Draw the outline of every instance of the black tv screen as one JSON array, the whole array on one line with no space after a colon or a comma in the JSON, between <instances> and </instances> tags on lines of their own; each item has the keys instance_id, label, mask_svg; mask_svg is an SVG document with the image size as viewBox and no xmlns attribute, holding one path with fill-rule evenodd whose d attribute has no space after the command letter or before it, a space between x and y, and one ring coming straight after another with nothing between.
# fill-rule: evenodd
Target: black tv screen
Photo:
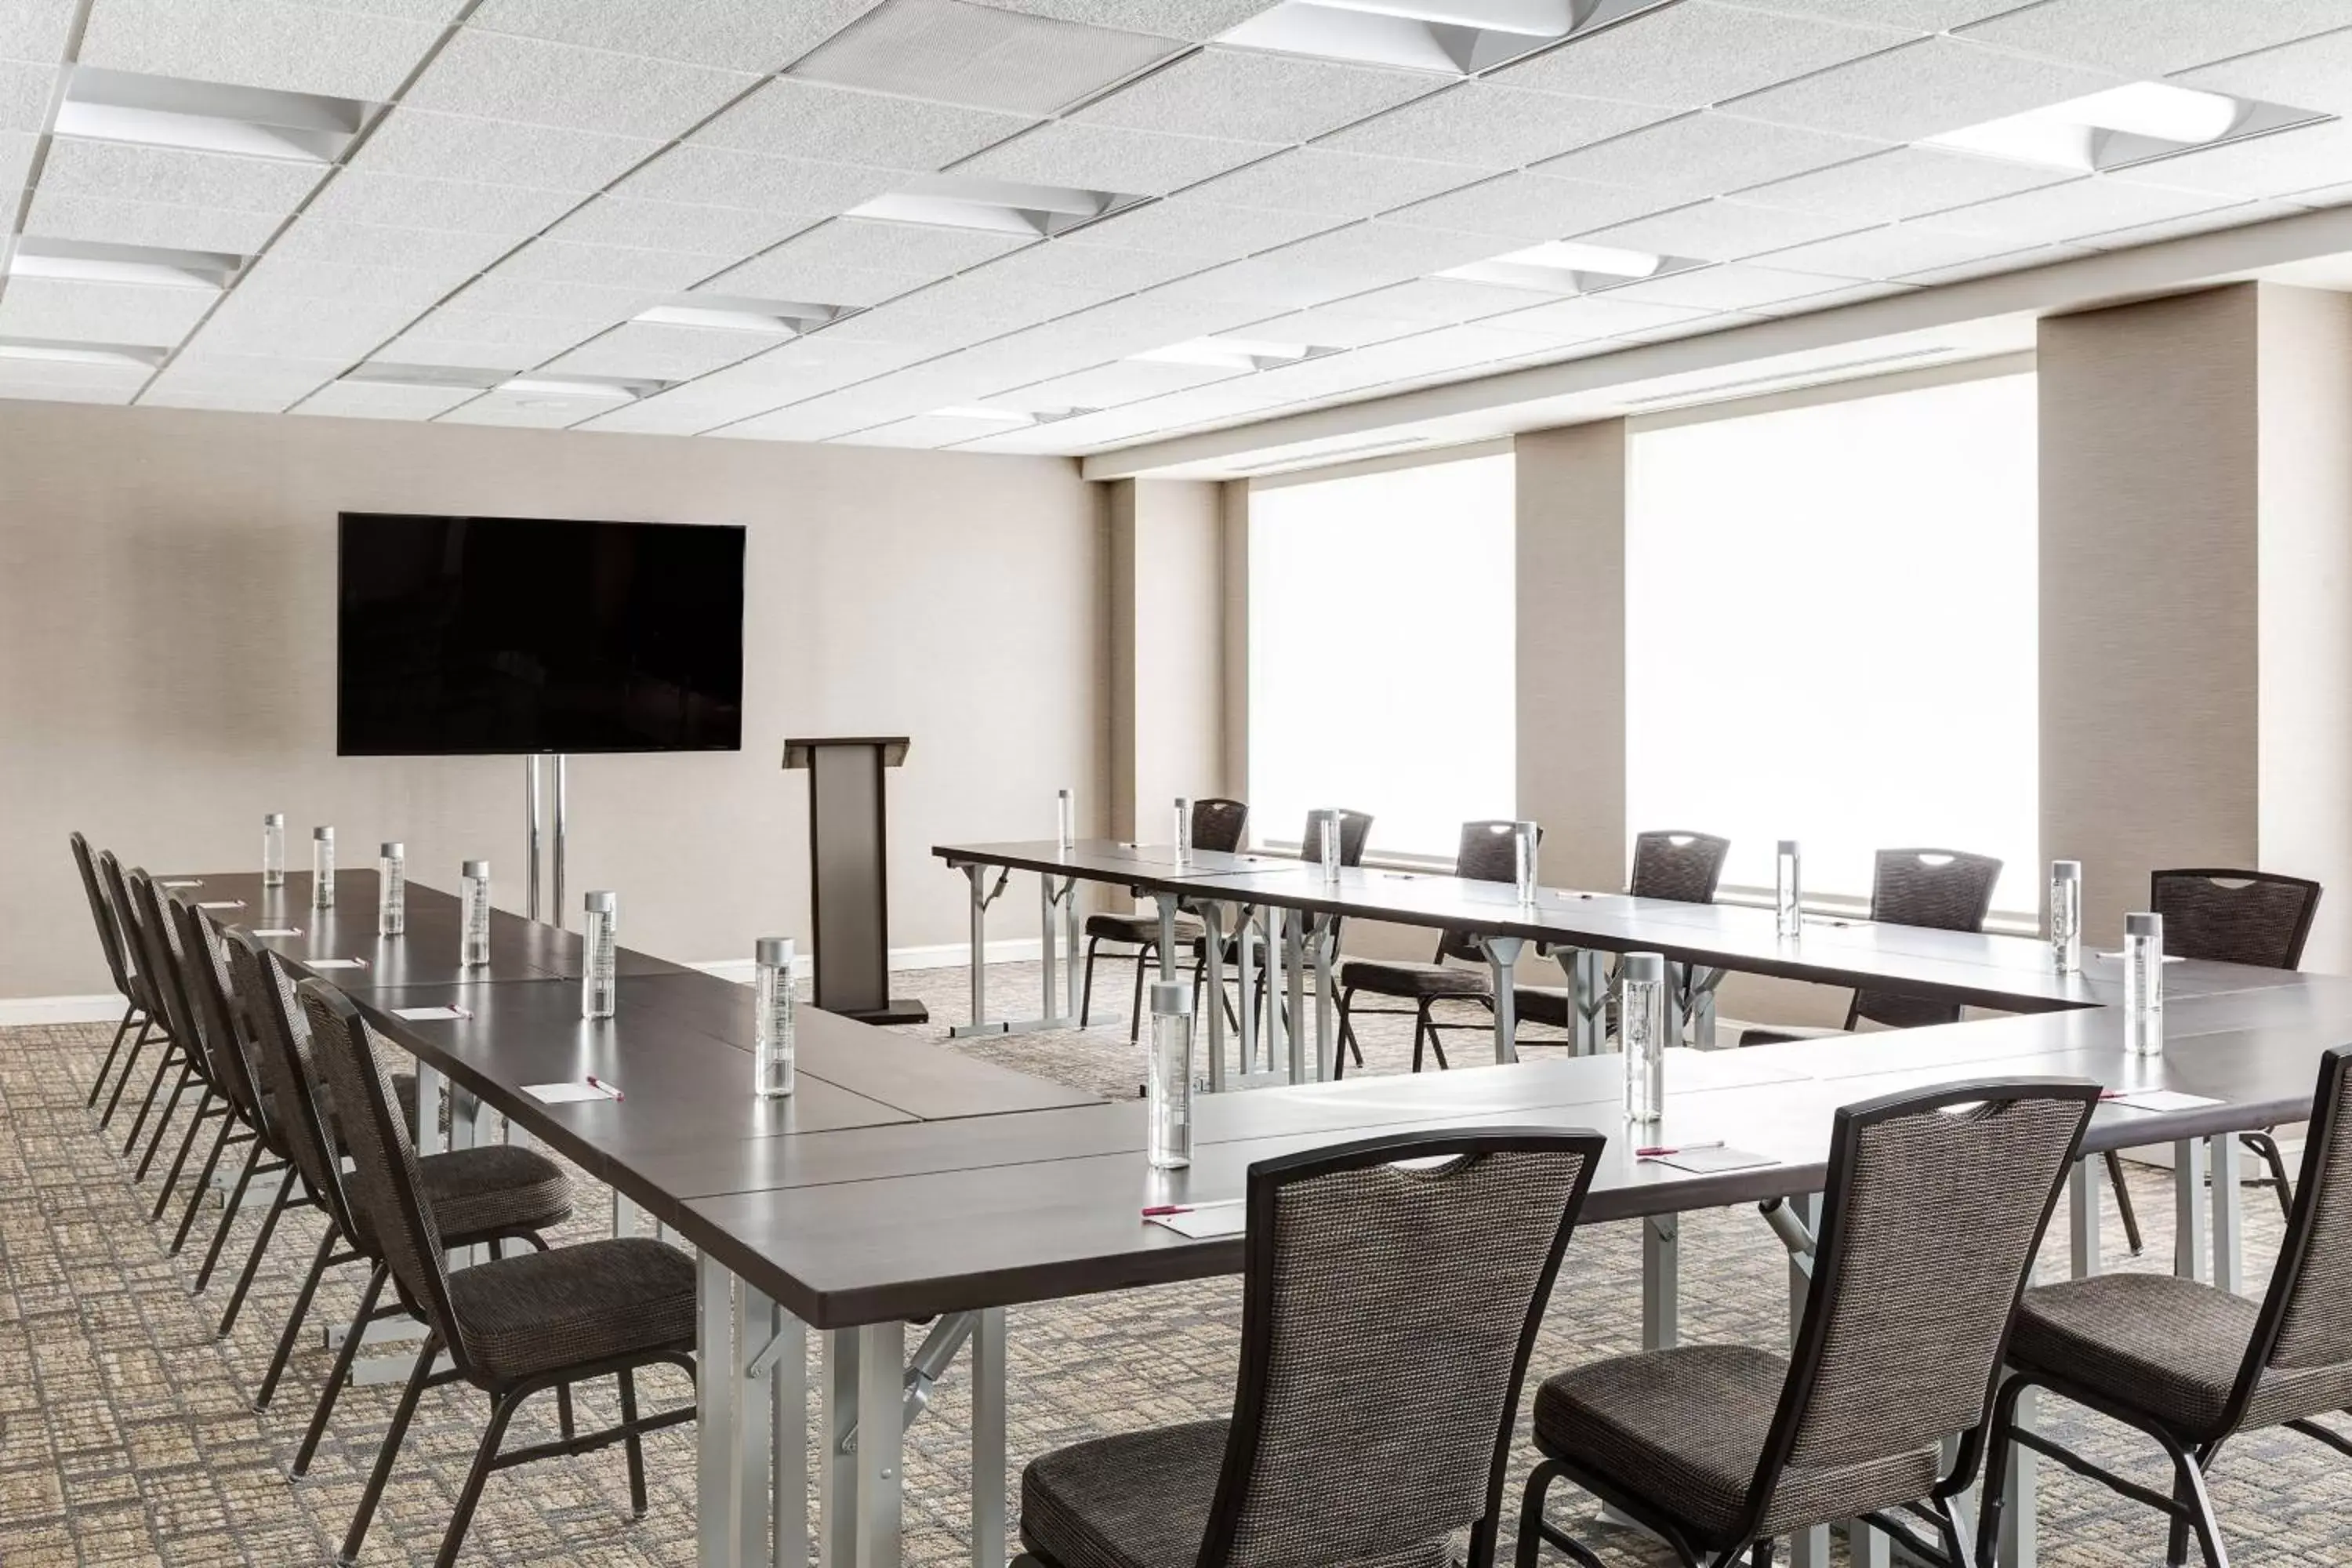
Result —
<instances>
[{"instance_id":1,"label":"black tv screen","mask_svg":"<svg viewBox=\"0 0 2352 1568\"><path fill-rule=\"evenodd\" d=\"M343 512L339 522L338 753L349 755L646 752L740 749L744 532L742 527Z\"/></svg>"}]
</instances>

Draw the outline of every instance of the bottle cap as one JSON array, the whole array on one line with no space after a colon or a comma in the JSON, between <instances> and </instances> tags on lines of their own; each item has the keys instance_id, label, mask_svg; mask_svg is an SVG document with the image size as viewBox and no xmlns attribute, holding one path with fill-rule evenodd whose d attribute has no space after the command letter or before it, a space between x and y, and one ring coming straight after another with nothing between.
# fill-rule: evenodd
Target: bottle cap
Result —
<instances>
[{"instance_id":1,"label":"bottle cap","mask_svg":"<svg viewBox=\"0 0 2352 1568\"><path fill-rule=\"evenodd\" d=\"M1795 840L1778 840L1777 845L1777 854L1784 856L1793 856L1799 854L1799 843Z\"/></svg>"},{"instance_id":2,"label":"bottle cap","mask_svg":"<svg viewBox=\"0 0 2352 1568\"><path fill-rule=\"evenodd\" d=\"M1619 976L1624 982L1663 984L1665 978L1665 961L1661 953L1638 952L1625 953L1620 961Z\"/></svg>"},{"instance_id":3,"label":"bottle cap","mask_svg":"<svg viewBox=\"0 0 2352 1568\"><path fill-rule=\"evenodd\" d=\"M286 816L281 812L273 812L265 815L264 821L266 826L278 826L282 827L286 822Z\"/></svg>"},{"instance_id":4,"label":"bottle cap","mask_svg":"<svg viewBox=\"0 0 2352 1568\"><path fill-rule=\"evenodd\" d=\"M380 856L388 858L404 858L404 844L400 841L385 841L380 845Z\"/></svg>"},{"instance_id":5,"label":"bottle cap","mask_svg":"<svg viewBox=\"0 0 2352 1568\"><path fill-rule=\"evenodd\" d=\"M332 841L335 836L334 828L331 826L314 826L313 835L314 840L326 841Z\"/></svg>"},{"instance_id":6,"label":"bottle cap","mask_svg":"<svg viewBox=\"0 0 2352 1568\"><path fill-rule=\"evenodd\" d=\"M2125 921L2126 936L2147 937L2160 942L2163 934L2163 920L2160 914L2149 912L2126 913Z\"/></svg>"},{"instance_id":7,"label":"bottle cap","mask_svg":"<svg viewBox=\"0 0 2352 1568\"><path fill-rule=\"evenodd\" d=\"M2082 868L2079 860L2061 860L2052 861L2052 876L2053 880L2067 881L2077 881L2081 879Z\"/></svg>"},{"instance_id":8,"label":"bottle cap","mask_svg":"<svg viewBox=\"0 0 2352 1568\"><path fill-rule=\"evenodd\" d=\"M1153 982L1150 986L1149 1002L1151 1012L1156 1016L1191 1015L1192 1008L1192 989L1187 983L1173 981Z\"/></svg>"},{"instance_id":9,"label":"bottle cap","mask_svg":"<svg viewBox=\"0 0 2352 1568\"><path fill-rule=\"evenodd\" d=\"M589 912L615 913L617 909L616 894L609 890L593 890L585 893L584 907Z\"/></svg>"},{"instance_id":10,"label":"bottle cap","mask_svg":"<svg viewBox=\"0 0 2352 1568\"><path fill-rule=\"evenodd\" d=\"M461 876L467 879L487 879L490 875L490 864L486 858L462 861L461 869Z\"/></svg>"},{"instance_id":11,"label":"bottle cap","mask_svg":"<svg viewBox=\"0 0 2352 1568\"><path fill-rule=\"evenodd\" d=\"M779 937L765 937L755 940L755 963L760 965L789 970L793 965L795 955L793 939Z\"/></svg>"}]
</instances>

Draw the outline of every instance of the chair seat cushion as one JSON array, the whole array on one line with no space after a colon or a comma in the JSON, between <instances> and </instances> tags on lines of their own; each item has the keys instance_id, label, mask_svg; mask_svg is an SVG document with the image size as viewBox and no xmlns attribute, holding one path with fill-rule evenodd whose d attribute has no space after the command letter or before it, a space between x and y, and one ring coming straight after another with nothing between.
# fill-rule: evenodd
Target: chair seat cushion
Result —
<instances>
[{"instance_id":1,"label":"chair seat cushion","mask_svg":"<svg viewBox=\"0 0 2352 1568\"><path fill-rule=\"evenodd\" d=\"M1089 916L1085 923L1086 936L1141 946L1157 944L1161 931L1157 914L1099 913ZM1174 921L1179 942L1194 942L1205 938L1205 927L1197 917L1180 913Z\"/></svg>"},{"instance_id":2,"label":"chair seat cushion","mask_svg":"<svg viewBox=\"0 0 2352 1568\"><path fill-rule=\"evenodd\" d=\"M2199 1439L2221 1436L2223 1409L2254 1331L2261 1303L2168 1274L2114 1273L2030 1289L2024 1294L2012 1334L2011 1362L2050 1373L2158 1417L2183 1436ZM2352 1366L2300 1369L2270 1368L2258 1384L2242 1428L2270 1426L2352 1405Z\"/></svg>"},{"instance_id":3,"label":"chair seat cushion","mask_svg":"<svg viewBox=\"0 0 2352 1568\"><path fill-rule=\"evenodd\" d=\"M1397 997L1484 997L1490 993L1490 979L1484 971L1441 963L1357 959L1342 963L1339 980L1342 987Z\"/></svg>"},{"instance_id":4,"label":"chair seat cushion","mask_svg":"<svg viewBox=\"0 0 2352 1568\"><path fill-rule=\"evenodd\" d=\"M1613 1358L1555 1375L1538 1391L1533 1417L1538 1446L1620 1491L1688 1522L1709 1544L1720 1544L1737 1525L1787 1377L1786 1360L1769 1352L1741 1346L1692 1346ZM1924 1498L1937 1480L1936 1451L1922 1450L1832 1469L1784 1469L1759 1532L1777 1533Z\"/></svg>"},{"instance_id":5,"label":"chair seat cushion","mask_svg":"<svg viewBox=\"0 0 2352 1568\"><path fill-rule=\"evenodd\" d=\"M1025 1467L1022 1482L1021 1536L1027 1551L1060 1568L1195 1568L1210 1515L1227 1440L1228 1422L1212 1419L1096 1439L1047 1453ZM1437 1540L1370 1560L1359 1568L1444 1568L1448 1542Z\"/></svg>"},{"instance_id":6,"label":"chair seat cushion","mask_svg":"<svg viewBox=\"0 0 2352 1568\"><path fill-rule=\"evenodd\" d=\"M1575 1012L1572 994L1567 988L1532 985L1515 985L1513 993L1516 1016L1519 1022L1542 1025L1566 1029L1573 1026Z\"/></svg>"},{"instance_id":7,"label":"chair seat cushion","mask_svg":"<svg viewBox=\"0 0 2352 1568\"><path fill-rule=\"evenodd\" d=\"M494 1382L509 1382L544 1372L610 1359L666 1351L692 1351L695 1336L696 1282L693 1263L682 1251L652 1237L634 1237L597 1241L500 1259L457 1270L449 1276L450 1297L467 1355Z\"/></svg>"},{"instance_id":8,"label":"chair seat cushion","mask_svg":"<svg viewBox=\"0 0 2352 1568\"><path fill-rule=\"evenodd\" d=\"M417 1160L423 1194L446 1241L546 1230L570 1218L573 1193L567 1176L551 1160L533 1150L513 1145L491 1144L423 1156Z\"/></svg>"}]
</instances>

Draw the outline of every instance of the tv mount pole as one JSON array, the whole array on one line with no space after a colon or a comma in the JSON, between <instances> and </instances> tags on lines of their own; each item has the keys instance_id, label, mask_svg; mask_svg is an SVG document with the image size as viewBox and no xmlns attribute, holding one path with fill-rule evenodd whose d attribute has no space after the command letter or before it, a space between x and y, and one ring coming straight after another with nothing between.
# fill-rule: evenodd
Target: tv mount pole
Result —
<instances>
[{"instance_id":1,"label":"tv mount pole","mask_svg":"<svg viewBox=\"0 0 2352 1568\"><path fill-rule=\"evenodd\" d=\"M529 881L527 915L535 921L541 919L542 844L544 837L542 809L545 795L542 768L544 754L533 753L526 757ZM551 922L561 928L566 924L564 893L567 850L568 757L562 753L553 753L552 854L551 860Z\"/></svg>"}]
</instances>

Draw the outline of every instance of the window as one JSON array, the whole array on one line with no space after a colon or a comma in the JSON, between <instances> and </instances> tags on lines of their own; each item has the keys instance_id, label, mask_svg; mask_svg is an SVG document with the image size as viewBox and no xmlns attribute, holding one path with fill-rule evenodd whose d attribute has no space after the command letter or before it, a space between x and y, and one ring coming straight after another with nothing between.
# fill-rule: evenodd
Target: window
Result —
<instances>
[{"instance_id":1,"label":"window","mask_svg":"<svg viewBox=\"0 0 2352 1568\"><path fill-rule=\"evenodd\" d=\"M1876 848L1931 846L1994 854L2006 861L1994 908L2021 912L2038 908L2037 482L2035 378L2013 374L1717 418L1666 417L1630 434L1627 541L1629 826L1715 831L1733 839L1725 886L1769 889L1775 840L1801 843L1807 892L1867 898Z\"/></svg>"},{"instance_id":2,"label":"window","mask_svg":"<svg viewBox=\"0 0 2352 1568\"><path fill-rule=\"evenodd\" d=\"M1286 843L1301 833L1307 810L1332 805L1372 813L1370 853L1453 858L1463 821L1514 815L1514 490L1512 459L1507 453L1311 482L1253 486L1249 521L1249 789L1255 837Z\"/></svg>"}]
</instances>

